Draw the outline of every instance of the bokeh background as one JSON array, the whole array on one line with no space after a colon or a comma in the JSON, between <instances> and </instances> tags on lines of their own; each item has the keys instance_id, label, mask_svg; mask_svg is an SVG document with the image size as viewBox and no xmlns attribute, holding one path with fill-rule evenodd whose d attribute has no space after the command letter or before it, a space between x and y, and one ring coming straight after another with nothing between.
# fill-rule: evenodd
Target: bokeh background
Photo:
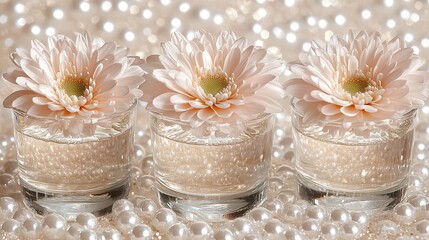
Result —
<instances>
[{"instance_id":1,"label":"bokeh background","mask_svg":"<svg viewBox=\"0 0 429 240\"><path fill-rule=\"evenodd\" d=\"M300 52L308 50L312 40L317 39L327 40L334 34L342 34L351 29L355 31L363 30L368 32L379 31L388 37L403 36L410 46L425 59L429 59L429 0L361 0L357 1L347 0L206 0L92 0L0 0L0 73L5 72L6 68L12 65L9 56L17 47L29 48L32 39L38 39L45 43L47 36L54 34L62 34L73 37L74 32L88 31L93 37L101 37L109 41L115 41L121 45L129 47L131 53L143 57L160 52L160 43L169 40L171 31L179 31L191 39L195 31L202 29L216 34L222 30L234 30L237 35L246 37L250 42L267 48L269 53L282 58L287 62L296 60ZM0 106L0 135L10 134L11 124L9 111ZM5 96L13 91L12 85L0 80L0 101L2 102ZM429 64L425 63L424 68L428 68Z\"/></svg>"}]
</instances>

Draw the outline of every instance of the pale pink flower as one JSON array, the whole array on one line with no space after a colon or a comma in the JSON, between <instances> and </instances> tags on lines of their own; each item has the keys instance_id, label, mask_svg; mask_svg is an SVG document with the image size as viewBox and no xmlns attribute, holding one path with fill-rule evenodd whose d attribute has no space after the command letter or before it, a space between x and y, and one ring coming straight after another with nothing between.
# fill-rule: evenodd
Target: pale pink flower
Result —
<instances>
[{"instance_id":1,"label":"pale pink flower","mask_svg":"<svg viewBox=\"0 0 429 240\"><path fill-rule=\"evenodd\" d=\"M12 61L17 66L9 68L3 76L5 80L18 85L23 89L13 93L4 100L4 107L18 109L30 115L50 117L73 118L101 117L126 110L142 95L142 91L138 88L143 81L143 71L137 64L140 59L127 56L128 52L127 48L119 47L113 42L105 42L100 39L92 40L88 33L81 34L77 33L75 41L67 37L59 35L49 37L47 46L36 40L32 41L30 51L18 48L11 56Z\"/></svg>"},{"instance_id":2,"label":"pale pink flower","mask_svg":"<svg viewBox=\"0 0 429 240\"><path fill-rule=\"evenodd\" d=\"M303 121L309 124L317 122L332 123L339 125L344 130L349 129L353 124L357 124L386 119L404 114L423 105L427 95L428 73L417 69L423 65L423 60L413 53L413 49L406 46L404 40L398 37L388 41L378 32L371 34L364 32L354 33L350 31L342 37L334 35L329 42L313 42L310 51L299 56L300 62L289 65L292 74L285 86L286 90L294 99L296 110L303 115Z\"/></svg>"},{"instance_id":3,"label":"pale pink flower","mask_svg":"<svg viewBox=\"0 0 429 240\"><path fill-rule=\"evenodd\" d=\"M282 111L282 107L278 102L284 95L284 91L281 85L275 80L284 68L281 60L268 56L266 50L252 45L248 45L244 38L237 38L233 32L221 32L216 38L208 33L201 31L196 33L192 40L188 40L181 34L177 32L173 33L171 41L162 44L162 53L159 57L154 55L147 58L147 63L143 65L143 69L150 74L145 75L146 81L140 86L145 92L142 99L148 103L147 108L152 111L190 124L192 128L197 128L206 123L220 127L222 131L227 129L233 123L243 122L263 113L274 113Z\"/></svg>"}]
</instances>

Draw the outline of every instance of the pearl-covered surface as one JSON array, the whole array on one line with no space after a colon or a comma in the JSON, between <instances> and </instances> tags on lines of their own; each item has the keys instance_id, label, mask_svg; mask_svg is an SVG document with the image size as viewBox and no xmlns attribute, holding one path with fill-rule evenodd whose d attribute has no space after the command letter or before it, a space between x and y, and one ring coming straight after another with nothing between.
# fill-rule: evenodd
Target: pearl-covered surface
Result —
<instances>
[{"instance_id":1,"label":"pearl-covered surface","mask_svg":"<svg viewBox=\"0 0 429 240\"><path fill-rule=\"evenodd\" d=\"M0 106L0 211L0 239L155 239L215 239L307 239L316 238L337 239L429 239L429 151L429 103L420 110L406 199L392 210L371 215L364 212L351 212L341 208L315 207L299 199L294 190L294 155L288 110L277 116L268 199L260 208L256 208L243 217L222 223L187 222L177 217L172 211L160 207L156 199L153 174L153 163L147 113L141 110L137 126L132 173L133 185L128 201L121 200L115 204L112 214L97 218L87 213L78 215L75 221L67 222L59 215L38 216L24 207L18 185L16 156L10 111ZM238 35L247 37L250 42L263 46L273 55L284 58L286 62L298 59L298 53L309 49L311 39L327 40L334 33L342 34L349 28L355 30L380 31L389 36L402 35L415 52L429 60L429 36L422 26L429 25L429 0L385 0L339 1L335 0L305 1L290 0L278 1L273 0L235 1L160 0L132 1L111 0L89 1L43 1L39 0L27 1L0 0L0 71L4 72L12 64L7 56L18 47L30 48L30 39L39 39L45 43L46 36L58 33L70 36L76 31L88 30L92 36L99 36L129 47L132 53L143 57L160 51L160 43L169 40L169 32L178 30L188 37L192 37L195 30L203 29L215 33L221 30L234 30ZM0 80L0 102L12 91L12 86ZM422 69L429 69L427 62Z\"/></svg>"}]
</instances>

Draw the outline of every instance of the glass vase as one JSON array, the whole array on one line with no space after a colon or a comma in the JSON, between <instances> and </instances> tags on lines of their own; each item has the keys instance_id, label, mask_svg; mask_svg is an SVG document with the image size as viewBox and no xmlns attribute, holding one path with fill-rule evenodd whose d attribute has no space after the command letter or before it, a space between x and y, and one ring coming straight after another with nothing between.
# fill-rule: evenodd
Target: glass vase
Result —
<instances>
[{"instance_id":1,"label":"glass vase","mask_svg":"<svg viewBox=\"0 0 429 240\"><path fill-rule=\"evenodd\" d=\"M365 210L375 212L391 208L401 201L406 190L413 143L416 109L400 116L389 119L370 122L355 122L349 130L340 134L334 130L342 129L340 124L321 122L309 124L303 123L303 116L296 109L292 100L292 109L293 140L295 155L295 162L297 177L298 193L300 197L313 203L331 206L338 206L353 210Z\"/></svg>"},{"instance_id":2,"label":"glass vase","mask_svg":"<svg viewBox=\"0 0 429 240\"><path fill-rule=\"evenodd\" d=\"M130 167L134 135L134 126L136 111L136 102L126 111L99 118L55 118L30 116L23 112L16 109L13 110L15 135L19 168L19 180L26 205L43 215L47 213L54 212L64 215L67 219L71 220L78 214L84 212L90 212L98 216L110 212L115 200L127 197L130 186Z\"/></svg>"},{"instance_id":3,"label":"glass vase","mask_svg":"<svg viewBox=\"0 0 429 240\"><path fill-rule=\"evenodd\" d=\"M190 220L202 220L212 222L216 222L234 218L242 215L252 208L259 205L264 200L271 160L272 143L274 120L273 115L262 115L245 123L241 128L237 126L234 130L241 129L234 134L221 134L207 126L204 133L199 130L192 129L187 123L152 113L151 118L152 141L155 175L159 200L162 205L172 209L180 216Z\"/></svg>"}]
</instances>

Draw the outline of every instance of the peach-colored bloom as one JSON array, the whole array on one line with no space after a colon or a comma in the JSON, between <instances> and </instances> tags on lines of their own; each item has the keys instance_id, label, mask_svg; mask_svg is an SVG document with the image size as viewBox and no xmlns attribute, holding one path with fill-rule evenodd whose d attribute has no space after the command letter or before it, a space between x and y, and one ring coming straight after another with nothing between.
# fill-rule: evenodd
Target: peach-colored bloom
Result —
<instances>
[{"instance_id":1,"label":"peach-colored bloom","mask_svg":"<svg viewBox=\"0 0 429 240\"><path fill-rule=\"evenodd\" d=\"M222 131L233 123L243 122L262 113L276 113L282 110L281 105L276 101L284 96L284 91L281 85L275 80L284 68L281 60L268 56L266 50L252 45L248 45L244 38L237 38L233 32L221 32L216 38L208 33L201 31L196 33L194 39L188 40L178 32L173 33L171 41L162 44L162 53L159 57L154 55L147 58L147 63L143 65L143 69L150 74L146 75L146 80L141 86L145 91L142 99L148 103L148 110L185 122L189 122L192 128L197 128L206 123L218 126L224 126Z\"/></svg>"},{"instance_id":2,"label":"peach-colored bloom","mask_svg":"<svg viewBox=\"0 0 429 240\"><path fill-rule=\"evenodd\" d=\"M15 108L25 112L30 115L68 118L75 117L81 118L88 117L99 117L126 110L133 104L135 100L142 96L142 92L138 87L143 81L143 71L137 64L138 58L127 57L128 52L127 48L119 47L114 42L105 42L100 39L92 40L88 33L81 34L77 33L75 41L67 37L59 35L49 37L47 46L36 40L32 41L30 51L23 49L18 49L11 56L12 61L17 66L9 68L3 76L5 80L24 88L13 93L4 100L4 107Z\"/></svg>"},{"instance_id":3,"label":"peach-colored bloom","mask_svg":"<svg viewBox=\"0 0 429 240\"><path fill-rule=\"evenodd\" d=\"M341 126L343 132L355 124L387 119L403 114L424 104L427 95L428 73L417 69L424 63L421 59L413 53L413 49L406 46L404 40L398 37L388 41L378 32L371 34L364 32L354 33L350 31L342 37L333 35L328 43L318 42L313 42L310 51L299 56L300 62L289 66L292 73L285 86L287 92L295 98L295 106L298 111L303 114L303 122L308 123L318 122L335 123Z\"/></svg>"}]
</instances>

